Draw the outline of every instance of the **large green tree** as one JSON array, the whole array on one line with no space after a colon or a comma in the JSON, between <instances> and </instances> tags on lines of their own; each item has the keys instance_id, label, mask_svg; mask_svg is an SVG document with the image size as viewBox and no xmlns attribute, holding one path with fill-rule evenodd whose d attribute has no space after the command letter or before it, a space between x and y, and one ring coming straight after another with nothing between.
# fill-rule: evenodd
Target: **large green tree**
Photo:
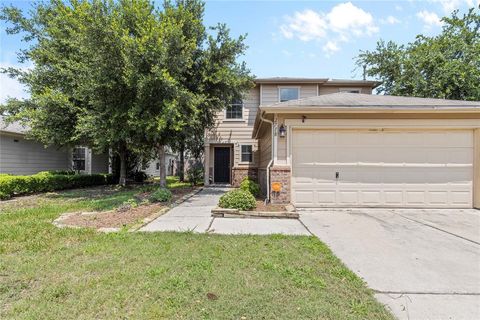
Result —
<instances>
[{"instance_id":1,"label":"large green tree","mask_svg":"<svg viewBox=\"0 0 480 320\"><path fill-rule=\"evenodd\" d=\"M458 11L454 11L450 17L444 17L442 30L440 34L433 36L418 35L415 41L406 45L400 45L393 42L378 41L376 50L361 52L356 60L357 67L365 67L366 74L383 82L377 90L383 94L466 100L480 100L480 17L479 8L471 8L465 15L459 16Z\"/></svg>"},{"instance_id":2,"label":"large green tree","mask_svg":"<svg viewBox=\"0 0 480 320\"><path fill-rule=\"evenodd\" d=\"M30 92L30 98L25 100L10 99L2 108L9 120L20 120L31 128L30 136L48 145L62 145L85 144L102 151L111 148L120 158L120 183L124 185L126 177L126 156L128 152L145 153L155 147L162 165L164 161L164 146L170 144L178 137L184 137L192 125L208 127L214 120L213 115L241 91L251 85L251 78L244 64L237 63L236 58L244 52L243 38L231 39L226 28L220 26L208 33L203 25L203 2L196 0L179 0L174 3L166 1L160 11L149 0L72 0L68 1L53 0L34 5L29 15L14 7L2 7L0 18L9 22L11 27L6 30L9 34L24 33L24 40L31 45L20 53L20 62L32 61L34 67L28 71L12 68L4 71L26 85ZM165 185L165 170L160 182Z\"/></svg>"}]
</instances>

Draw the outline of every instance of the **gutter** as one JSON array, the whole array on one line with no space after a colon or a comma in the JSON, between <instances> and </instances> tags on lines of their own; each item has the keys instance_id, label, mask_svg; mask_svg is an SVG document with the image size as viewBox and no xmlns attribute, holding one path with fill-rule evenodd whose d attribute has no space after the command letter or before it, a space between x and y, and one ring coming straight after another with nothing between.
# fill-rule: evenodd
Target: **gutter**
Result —
<instances>
[{"instance_id":1,"label":"gutter","mask_svg":"<svg viewBox=\"0 0 480 320\"><path fill-rule=\"evenodd\" d=\"M275 153L274 144L274 128L273 121L267 119L263 117L264 113L263 111L260 115L260 120L265 122L270 123L271 127L271 154L271 159L267 166L267 197L266 201L270 202L270 169L273 163L274 159L274 151Z\"/></svg>"}]
</instances>

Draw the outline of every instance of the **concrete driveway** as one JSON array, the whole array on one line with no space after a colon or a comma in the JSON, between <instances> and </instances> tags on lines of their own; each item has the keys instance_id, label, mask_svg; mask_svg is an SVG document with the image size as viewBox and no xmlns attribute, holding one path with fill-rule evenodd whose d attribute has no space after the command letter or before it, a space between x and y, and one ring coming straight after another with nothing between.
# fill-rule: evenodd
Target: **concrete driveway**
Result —
<instances>
[{"instance_id":1,"label":"concrete driveway","mask_svg":"<svg viewBox=\"0 0 480 320\"><path fill-rule=\"evenodd\" d=\"M480 319L480 210L428 210L346 209L344 210L319 210L302 212L300 218L310 231L326 243L341 260L353 271L363 278L371 288L375 290L377 299L388 306L399 319Z\"/></svg>"}]
</instances>

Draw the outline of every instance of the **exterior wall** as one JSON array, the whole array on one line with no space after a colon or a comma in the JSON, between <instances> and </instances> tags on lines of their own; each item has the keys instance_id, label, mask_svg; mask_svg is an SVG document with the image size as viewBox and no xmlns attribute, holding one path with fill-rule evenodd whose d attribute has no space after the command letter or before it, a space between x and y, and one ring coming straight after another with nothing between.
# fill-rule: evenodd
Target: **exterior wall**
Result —
<instances>
[{"instance_id":1,"label":"exterior wall","mask_svg":"<svg viewBox=\"0 0 480 320\"><path fill-rule=\"evenodd\" d=\"M21 175L25 175L34 174L41 171L54 170L67 170L71 167L69 160L69 150L65 148L59 149L52 147L45 148L42 144L32 140L25 140L22 136L4 133L0 133L0 173L7 173Z\"/></svg>"},{"instance_id":2,"label":"exterior wall","mask_svg":"<svg viewBox=\"0 0 480 320\"><path fill-rule=\"evenodd\" d=\"M167 175L171 175L171 174L175 175L176 173L175 171L177 167L176 164L177 159L176 155L166 154L165 159L165 164ZM147 166L144 170L147 175L156 177L160 176L160 171L161 170L157 169L157 163L160 161L157 159L156 159L149 161L149 162ZM169 164L171 160L175 161L174 168L173 172L169 172Z\"/></svg>"},{"instance_id":3,"label":"exterior wall","mask_svg":"<svg viewBox=\"0 0 480 320\"><path fill-rule=\"evenodd\" d=\"M474 207L478 209L480 209L480 129L476 129L474 132L474 156L475 154L474 163Z\"/></svg>"},{"instance_id":4,"label":"exterior wall","mask_svg":"<svg viewBox=\"0 0 480 320\"><path fill-rule=\"evenodd\" d=\"M280 102L279 97L279 88L284 87L296 87L300 88L300 99L306 98L314 96L317 96L318 84L280 84L261 84L262 90L260 105L268 105Z\"/></svg>"},{"instance_id":5,"label":"exterior wall","mask_svg":"<svg viewBox=\"0 0 480 320\"><path fill-rule=\"evenodd\" d=\"M89 172L93 174L96 173L108 173L109 171L109 154L107 153L100 154L96 154L92 152L91 155L91 172Z\"/></svg>"},{"instance_id":6,"label":"exterior wall","mask_svg":"<svg viewBox=\"0 0 480 320\"><path fill-rule=\"evenodd\" d=\"M275 204L278 203L289 203L291 199L290 197L291 189L291 170L290 166L275 166L270 169L270 179L271 183L281 183L281 188L280 192L271 191L271 202Z\"/></svg>"},{"instance_id":7,"label":"exterior wall","mask_svg":"<svg viewBox=\"0 0 480 320\"><path fill-rule=\"evenodd\" d=\"M370 87L363 87L352 85L340 85L334 86L330 85L326 86L324 85L320 85L319 88L319 95L330 94L340 92L341 90L356 89L361 89L360 93L365 94L372 94L372 88Z\"/></svg>"},{"instance_id":8,"label":"exterior wall","mask_svg":"<svg viewBox=\"0 0 480 320\"><path fill-rule=\"evenodd\" d=\"M237 187L239 187L243 179L247 177L255 181L258 181L258 169L256 168L235 167L234 167L232 171L232 186Z\"/></svg>"}]
</instances>

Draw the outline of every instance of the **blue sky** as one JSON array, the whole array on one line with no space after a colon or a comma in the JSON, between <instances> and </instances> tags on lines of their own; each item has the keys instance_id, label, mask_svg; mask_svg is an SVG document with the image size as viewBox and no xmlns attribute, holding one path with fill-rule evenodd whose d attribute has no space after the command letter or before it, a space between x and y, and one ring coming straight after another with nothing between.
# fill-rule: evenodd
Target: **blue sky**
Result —
<instances>
[{"instance_id":1,"label":"blue sky","mask_svg":"<svg viewBox=\"0 0 480 320\"><path fill-rule=\"evenodd\" d=\"M228 25L235 36L246 34L249 48L243 59L257 77L281 76L359 79L363 76L361 70L355 70L354 59L360 50L372 50L379 39L392 40L398 43L407 43L414 40L417 34L435 35L441 30L440 17L447 15L454 9L458 9L462 12L473 6L478 6L480 0L440 0L370 1L206 1L205 23L210 26L222 21ZM16 52L27 45L17 36L5 36L5 24L0 23L0 67L17 65ZM19 83L0 74L0 104L7 96L20 97L28 96ZM24 9L29 9L30 1L0 0L3 5L13 4Z\"/></svg>"}]
</instances>

